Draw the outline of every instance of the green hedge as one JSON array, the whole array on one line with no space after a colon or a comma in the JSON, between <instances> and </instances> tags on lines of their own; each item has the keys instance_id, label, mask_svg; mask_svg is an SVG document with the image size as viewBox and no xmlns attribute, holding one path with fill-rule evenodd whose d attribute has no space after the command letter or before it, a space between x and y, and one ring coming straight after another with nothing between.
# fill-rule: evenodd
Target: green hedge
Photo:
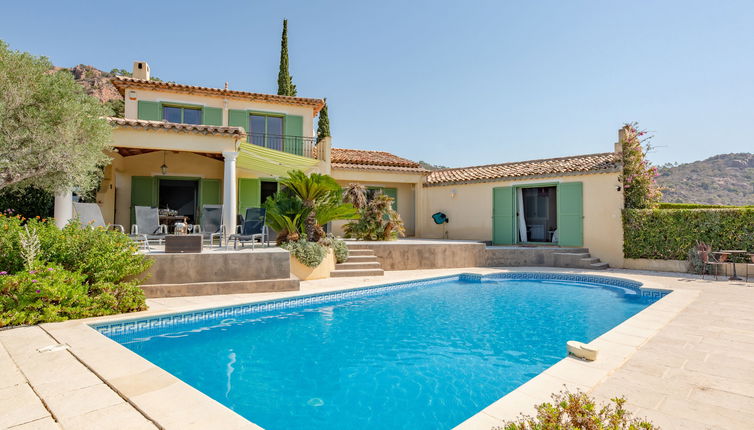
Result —
<instances>
[{"instance_id":1,"label":"green hedge","mask_svg":"<svg viewBox=\"0 0 754 430\"><path fill-rule=\"evenodd\" d=\"M699 240L711 245L713 249L744 249L754 252L754 209L746 208L735 209L697 209L693 210L681 209L624 209L623 214L624 238L624 254L626 258L638 258L676 260L686 260L690 248Z\"/></svg>"},{"instance_id":2,"label":"green hedge","mask_svg":"<svg viewBox=\"0 0 754 430\"><path fill-rule=\"evenodd\" d=\"M712 209L735 208L754 208L754 205L742 206L719 205L707 204L683 203L659 203L659 209Z\"/></svg>"}]
</instances>

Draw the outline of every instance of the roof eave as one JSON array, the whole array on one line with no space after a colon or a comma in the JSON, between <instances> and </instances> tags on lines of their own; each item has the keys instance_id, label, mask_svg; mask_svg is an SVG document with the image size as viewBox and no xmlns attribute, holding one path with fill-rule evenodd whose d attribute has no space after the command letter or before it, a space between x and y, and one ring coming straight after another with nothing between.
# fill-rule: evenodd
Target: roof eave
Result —
<instances>
[{"instance_id":1,"label":"roof eave","mask_svg":"<svg viewBox=\"0 0 754 430\"><path fill-rule=\"evenodd\" d=\"M557 173L548 174L530 175L509 176L497 178L488 178L468 180L446 181L433 183L425 182L424 187L431 187L455 185L483 183L507 182L525 179L530 179L549 178L569 176L578 176L598 174L615 173L620 172L622 168L620 165L614 168L583 171L577 171Z\"/></svg>"}]
</instances>

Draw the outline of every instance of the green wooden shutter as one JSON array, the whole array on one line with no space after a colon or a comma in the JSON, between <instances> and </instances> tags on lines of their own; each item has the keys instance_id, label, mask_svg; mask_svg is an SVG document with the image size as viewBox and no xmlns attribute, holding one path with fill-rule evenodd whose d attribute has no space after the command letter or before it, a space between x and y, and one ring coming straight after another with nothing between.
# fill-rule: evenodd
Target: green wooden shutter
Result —
<instances>
[{"instance_id":1,"label":"green wooden shutter","mask_svg":"<svg viewBox=\"0 0 754 430\"><path fill-rule=\"evenodd\" d=\"M381 188L382 192L386 195L392 198L393 198L393 209L397 211L398 210L397 189L395 188Z\"/></svg>"},{"instance_id":2,"label":"green wooden shutter","mask_svg":"<svg viewBox=\"0 0 754 430\"><path fill-rule=\"evenodd\" d=\"M157 181L155 177L133 176L131 182L131 223L135 223L135 206L142 206L157 207Z\"/></svg>"},{"instance_id":3,"label":"green wooden shutter","mask_svg":"<svg viewBox=\"0 0 754 430\"><path fill-rule=\"evenodd\" d=\"M247 111L243 110L229 110L228 115L228 125L235 127L243 127L248 134L249 122L249 115Z\"/></svg>"},{"instance_id":4,"label":"green wooden shutter","mask_svg":"<svg viewBox=\"0 0 754 430\"><path fill-rule=\"evenodd\" d=\"M579 247L583 246L583 186L582 182L568 182L558 184L557 189L557 205L558 243L562 246L570 246Z\"/></svg>"},{"instance_id":5,"label":"green wooden shutter","mask_svg":"<svg viewBox=\"0 0 754 430\"><path fill-rule=\"evenodd\" d=\"M284 141L285 146L284 151L292 154L303 155L303 116L286 115L283 122L284 131L283 132L285 136Z\"/></svg>"},{"instance_id":6,"label":"green wooden shutter","mask_svg":"<svg viewBox=\"0 0 754 430\"><path fill-rule=\"evenodd\" d=\"M202 106L202 112L203 119L202 123L206 125L222 126L222 108L217 108Z\"/></svg>"},{"instance_id":7,"label":"green wooden shutter","mask_svg":"<svg viewBox=\"0 0 754 430\"><path fill-rule=\"evenodd\" d=\"M212 205L221 204L221 194L220 179L200 179L200 207L204 205Z\"/></svg>"},{"instance_id":8,"label":"green wooden shutter","mask_svg":"<svg viewBox=\"0 0 754 430\"><path fill-rule=\"evenodd\" d=\"M159 102L145 101L139 100L137 104L137 115L138 119L145 120L162 121L162 114Z\"/></svg>"},{"instance_id":9,"label":"green wooden shutter","mask_svg":"<svg viewBox=\"0 0 754 430\"><path fill-rule=\"evenodd\" d=\"M509 245L515 243L515 189L512 187L497 187L493 189L493 212L492 216L493 230L493 244L500 245Z\"/></svg>"},{"instance_id":10,"label":"green wooden shutter","mask_svg":"<svg viewBox=\"0 0 754 430\"><path fill-rule=\"evenodd\" d=\"M239 178L238 181L238 206L237 204L238 213L245 215L246 208L255 207L261 207L260 196L260 180L256 178Z\"/></svg>"}]
</instances>

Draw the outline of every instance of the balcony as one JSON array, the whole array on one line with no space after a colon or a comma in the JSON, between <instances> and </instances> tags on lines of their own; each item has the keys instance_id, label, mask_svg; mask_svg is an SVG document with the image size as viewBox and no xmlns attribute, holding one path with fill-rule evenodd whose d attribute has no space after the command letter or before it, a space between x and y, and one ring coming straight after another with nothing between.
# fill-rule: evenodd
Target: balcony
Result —
<instances>
[{"instance_id":1,"label":"balcony","mask_svg":"<svg viewBox=\"0 0 754 430\"><path fill-rule=\"evenodd\" d=\"M248 133L248 139L249 143L266 148L315 159L317 158L317 152L315 138L311 137L307 137L284 135L278 135L263 133Z\"/></svg>"}]
</instances>

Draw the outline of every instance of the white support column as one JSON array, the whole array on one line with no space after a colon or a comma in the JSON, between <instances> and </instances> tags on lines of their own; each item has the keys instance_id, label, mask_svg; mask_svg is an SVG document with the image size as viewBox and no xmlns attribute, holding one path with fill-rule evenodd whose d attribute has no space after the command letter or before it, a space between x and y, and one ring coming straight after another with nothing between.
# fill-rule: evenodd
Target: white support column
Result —
<instances>
[{"instance_id":1,"label":"white support column","mask_svg":"<svg viewBox=\"0 0 754 430\"><path fill-rule=\"evenodd\" d=\"M73 218L72 193L70 190L54 193L54 215L55 223L58 228L62 228Z\"/></svg>"},{"instance_id":2,"label":"white support column","mask_svg":"<svg viewBox=\"0 0 754 430\"><path fill-rule=\"evenodd\" d=\"M223 182L224 186L223 201L223 223L228 235L235 233L236 228L237 198L236 160L239 152L222 152L224 159L224 177Z\"/></svg>"}]
</instances>

